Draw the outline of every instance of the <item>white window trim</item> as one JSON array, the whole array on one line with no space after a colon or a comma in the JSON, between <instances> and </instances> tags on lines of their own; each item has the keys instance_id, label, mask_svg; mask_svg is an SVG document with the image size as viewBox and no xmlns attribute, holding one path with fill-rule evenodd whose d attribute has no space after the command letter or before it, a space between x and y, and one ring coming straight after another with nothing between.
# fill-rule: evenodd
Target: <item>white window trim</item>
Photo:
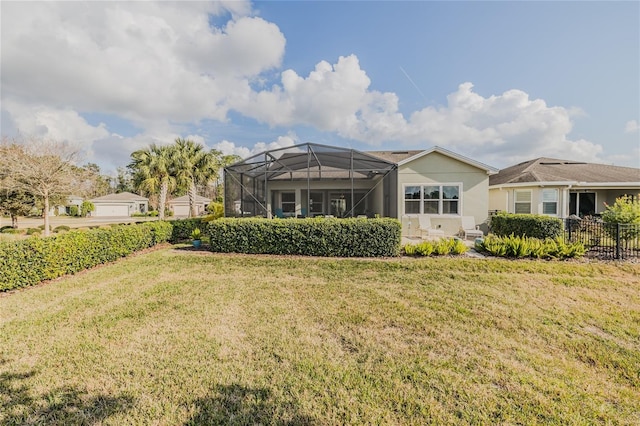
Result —
<instances>
[{"instance_id":1,"label":"white window trim","mask_svg":"<svg viewBox=\"0 0 640 426\"><path fill-rule=\"evenodd\" d=\"M532 190L530 189L515 189L513 195L513 213L517 213L516 209L516 205L519 204L526 204L526 202L518 201L517 200L517 194L520 193L529 193L529 202L528 200L529 208L529 213L526 214L532 214L533 207L533 203Z\"/></svg>"},{"instance_id":2,"label":"white window trim","mask_svg":"<svg viewBox=\"0 0 640 426\"><path fill-rule=\"evenodd\" d=\"M402 191L402 211L404 215L411 214L417 214L415 213L406 213L406 207L405 192L407 187L412 187L416 186L421 187L419 200L412 200L420 204L419 214L434 217L458 217L462 216L463 206L463 182L424 182L422 183L409 183L403 184ZM459 198L457 199L458 205L458 213L454 214L448 213L445 214L441 213L443 209L443 200L442 195L438 202L438 209L439 213L435 214L431 213L424 213L424 208L423 187L427 186L440 186L440 194L442 194L442 186L457 186L459 189Z\"/></svg>"},{"instance_id":3,"label":"white window trim","mask_svg":"<svg viewBox=\"0 0 640 426\"><path fill-rule=\"evenodd\" d=\"M556 217L559 215L559 205L560 207L559 198L559 190L556 188L542 188L540 192L541 210L541 214L549 216ZM552 204L556 204L556 209L555 207L556 213L545 213L544 209L545 203ZM545 192L553 191L555 194L555 201L545 201L544 196Z\"/></svg>"}]
</instances>

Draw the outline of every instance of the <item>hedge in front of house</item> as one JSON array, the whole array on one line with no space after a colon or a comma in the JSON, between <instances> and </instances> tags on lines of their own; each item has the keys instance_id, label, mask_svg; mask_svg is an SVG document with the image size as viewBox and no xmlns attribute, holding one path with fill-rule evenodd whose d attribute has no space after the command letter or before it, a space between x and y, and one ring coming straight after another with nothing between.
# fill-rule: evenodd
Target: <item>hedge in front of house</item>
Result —
<instances>
[{"instance_id":1,"label":"hedge in front of house","mask_svg":"<svg viewBox=\"0 0 640 426\"><path fill-rule=\"evenodd\" d=\"M499 213L491 218L491 232L496 235L503 237L511 235L520 236L526 236L541 239L549 238L554 239L562 235L562 221L558 218L543 215L523 214Z\"/></svg>"},{"instance_id":2,"label":"hedge in front of house","mask_svg":"<svg viewBox=\"0 0 640 426\"><path fill-rule=\"evenodd\" d=\"M398 256L400 251L400 222L395 219L386 218L374 219L345 219L323 218L293 219L223 218L207 223L205 231L210 238L210 250L216 252L291 255L352 257L369 257Z\"/></svg>"},{"instance_id":3,"label":"hedge in front of house","mask_svg":"<svg viewBox=\"0 0 640 426\"><path fill-rule=\"evenodd\" d=\"M4 291L32 285L67 274L72 274L97 265L115 260L139 250L167 241L171 235L171 224L167 222L149 222L140 225L130 226L118 226L107 228L93 229L85 231L75 230L45 238L35 236L24 240L0 242L0 291Z\"/></svg>"},{"instance_id":4,"label":"hedge in front of house","mask_svg":"<svg viewBox=\"0 0 640 426\"><path fill-rule=\"evenodd\" d=\"M192 232L195 228L199 228L203 232L203 227L207 224L204 224L202 218L190 218L188 219L181 219L171 220L172 227L172 234L170 240L173 244L174 243L181 241L189 240Z\"/></svg>"}]
</instances>

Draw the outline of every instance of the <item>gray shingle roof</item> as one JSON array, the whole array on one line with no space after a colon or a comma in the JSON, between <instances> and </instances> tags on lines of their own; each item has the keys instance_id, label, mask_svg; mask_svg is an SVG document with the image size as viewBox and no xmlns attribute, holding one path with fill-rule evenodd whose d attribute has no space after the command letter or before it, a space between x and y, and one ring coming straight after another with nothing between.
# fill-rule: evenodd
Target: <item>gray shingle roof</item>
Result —
<instances>
[{"instance_id":1,"label":"gray shingle roof","mask_svg":"<svg viewBox=\"0 0 640 426\"><path fill-rule=\"evenodd\" d=\"M500 170L497 174L490 176L490 185L497 185L534 182L574 182L597 183L620 182L637 182L640 186L640 169L635 168L557 159L541 157Z\"/></svg>"}]
</instances>

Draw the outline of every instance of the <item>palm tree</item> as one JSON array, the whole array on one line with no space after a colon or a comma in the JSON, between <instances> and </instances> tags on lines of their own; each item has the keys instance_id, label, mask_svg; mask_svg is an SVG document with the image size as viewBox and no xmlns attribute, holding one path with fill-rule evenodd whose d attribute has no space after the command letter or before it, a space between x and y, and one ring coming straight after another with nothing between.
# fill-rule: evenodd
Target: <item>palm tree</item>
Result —
<instances>
[{"instance_id":1,"label":"palm tree","mask_svg":"<svg viewBox=\"0 0 640 426\"><path fill-rule=\"evenodd\" d=\"M204 146L196 143L194 141L177 138L173 147L173 162L174 174L179 185L187 188L190 206L189 213L190 217L196 217L195 205L196 191L197 185L205 185L216 175L218 168L218 164L215 160L215 156L205 150Z\"/></svg>"},{"instance_id":2,"label":"palm tree","mask_svg":"<svg viewBox=\"0 0 640 426\"><path fill-rule=\"evenodd\" d=\"M134 179L136 186L153 194L159 193L159 219L164 221L165 215L165 208L168 191L175 186L176 181L171 172L172 158L172 151L170 146L159 146L155 144L151 144L149 148L136 151L131 154L132 161L128 167L135 171Z\"/></svg>"}]
</instances>

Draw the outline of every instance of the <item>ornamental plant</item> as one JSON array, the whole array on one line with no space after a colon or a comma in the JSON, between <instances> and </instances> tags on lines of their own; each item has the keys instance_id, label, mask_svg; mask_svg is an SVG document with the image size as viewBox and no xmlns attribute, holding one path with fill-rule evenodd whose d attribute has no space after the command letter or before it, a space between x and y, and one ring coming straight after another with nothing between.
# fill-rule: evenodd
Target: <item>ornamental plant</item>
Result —
<instances>
[{"instance_id":1,"label":"ornamental plant","mask_svg":"<svg viewBox=\"0 0 640 426\"><path fill-rule=\"evenodd\" d=\"M602 218L605 223L614 224L622 224L630 226L625 226L620 229L620 239L629 240L638 237L640 233L640 193L638 197L634 197L627 195L617 198L614 204L611 206L605 203L606 210L602 213ZM614 237L617 232L617 227L610 226L607 229Z\"/></svg>"}]
</instances>

